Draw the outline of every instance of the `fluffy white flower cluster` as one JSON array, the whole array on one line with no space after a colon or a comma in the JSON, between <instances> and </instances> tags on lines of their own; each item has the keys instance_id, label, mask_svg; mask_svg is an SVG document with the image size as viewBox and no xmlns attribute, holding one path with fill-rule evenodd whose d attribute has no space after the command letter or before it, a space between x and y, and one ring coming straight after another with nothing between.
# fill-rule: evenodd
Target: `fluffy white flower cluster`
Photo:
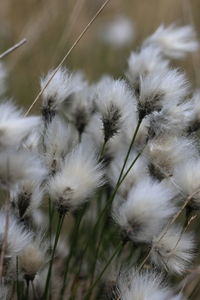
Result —
<instances>
[{"instance_id":1,"label":"fluffy white flower cluster","mask_svg":"<svg viewBox=\"0 0 200 300\"><path fill-rule=\"evenodd\" d=\"M27 116L10 101L2 100L0 107L0 186L5 193L7 198L0 214L0 276L8 277L6 284L2 283L2 294L7 294L7 287L16 273L16 256L19 279L25 279L28 287L29 281L35 280L37 286L48 287L55 257L55 253L62 224L59 224L54 241L55 242L48 270L43 270L48 259L47 251L51 251L43 240L42 233L37 236L33 231L46 226L45 212L39 207L49 199L49 233L52 229L51 219L55 208L61 221L68 212L76 213L89 199L92 204L99 188L103 186L99 193L101 204L97 203L97 216L101 205L112 208L113 223L117 223L122 233L122 239L141 253L150 250L147 258L152 271L146 272L136 268L127 275L119 276L117 283L119 294L117 299L130 300L183 300L183 295L175 295L163 282L163 277L156 273L181 274L185 272L193 259L194 247L194 234L185 232L190 221L190 214L196 209L200 209L200 160L197 142L197 133L200 126L200 93L197 89L191 97L191 89L185 74L171 67L169 58L182 58L188 53L196 50L198 46L193 30L189 25L181 28L173 26L165 28L161 26L150 37L145 40L140 50L131 54L128 60L128 68L124 79L115 79L109 76L105 76L91 86L80 72L71 73L66 69L52 70L41 80L42 96L42 109L41 116ZM177 218L186 207L185 224L176 225ZM0 94L4 92L4 77L0 69ZM74 254L71 250L69 257ZM97 225L102 223L97 220Z\"/></svg>"}]
</instances>

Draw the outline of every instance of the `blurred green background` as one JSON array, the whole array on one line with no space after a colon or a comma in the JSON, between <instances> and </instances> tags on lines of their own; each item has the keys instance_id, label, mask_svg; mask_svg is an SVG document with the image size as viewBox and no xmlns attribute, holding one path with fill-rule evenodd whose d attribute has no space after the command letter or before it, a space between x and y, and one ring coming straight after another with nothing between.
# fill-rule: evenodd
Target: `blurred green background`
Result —
<instances>
[{"instance_id":1,"label":"blurred green background","mask_svg":"<svg viewBox=\"0 0 200 300\"><path fill-rule=\"evenodd\" d=\"M13 97L18 103L22 103L26 107L28 107L39 91L39 78L50 69L56 66L70 47L76 38L104 1L101 0L0 0L0 52L2 52L23 38L28 39L27 43L4 59L9 72L8 87L8 96ZM126 68L127 58L132 49L136 49L144 37L150 34L161 24L166 24L175 23L178 25L193 23L198 33L200 32L200 0L111 0L110 2L80 42L66 61L65 65L71 69L82 69L90 80L95 80L105 73L110 73L115 76L122 76ZM123 47L113 47L102 42L99 37L99 32L104 24L120 15L126 17L133 22L134 34L134 39L127 45ZM194 69L198 70L200 66L198 54L194 57L190 57L185 61L181 63L182 67L186 68L189 78L197 80ZM41 104L37 103L37 110Z\"/></svg>"}]
</instances>

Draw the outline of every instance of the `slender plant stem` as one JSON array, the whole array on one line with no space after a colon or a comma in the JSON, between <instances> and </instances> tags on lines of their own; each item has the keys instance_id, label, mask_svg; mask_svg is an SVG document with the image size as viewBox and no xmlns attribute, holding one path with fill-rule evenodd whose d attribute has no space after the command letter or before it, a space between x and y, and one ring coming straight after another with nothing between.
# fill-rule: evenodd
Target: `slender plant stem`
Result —
<instances>
[{"instance_id":1,"label":"slender plant stem","mask_svg":"<svg viewBox=\"0 0 200 300\"><path fill-rule=\"evenodd\" d=\"M77 38L71 47L58 65L55 69L55 70L47 82L38 94L28 109L25 114L26 117L32 109L35 104L39 99L42 94L58 71L61 67L72 51L77 45L87 31L106 6L111 0L106 0L101 6L98 11L97 11L89 22Z\"/></svg>"},{"instance_id":2,"label":"slender plant stem","mask_svg":"<svg viewBox=\"0 0 200 300\"><path fill-rule=\"evenodd\" d=\"M45 287L44 295L42 299L46 299L48 294L48 289L51 277L52 268L55 254L56 249L60 234L65 215L63 215L59 214L59 221L58 219L56 234L53 249L52 251L51 258L48 271Z\"/></svg>"},{"instance_id":3,"label":"slender plant stem","mask_svg":"<svg viewBox=\"0 0 200 300\"><path fill-rule=\"evenodd\" d=\"M166 234L168 231L170 227L176 220L180 215L185 208L196 194L199 192L199 188L197 189L187 197L186 201L185 201L178 211L167 224L164 228L160 235L158 239L158 242L160 242ZM151 248L147 255L142 262L137 270L139 272L143 267L146 262L150 256L153 248Z\"/></svg>"},{"instance_id":4,"label":"slender plant stem","mask_svg":"<svg viewBox=\"0 0 200 300\"><path fill-rule=\"evenodd\" d=\"M103 156L105 151L106 143L107 143L105 140L104 142L101 149L100 154L100 158L101 160Z\"/></svg>"},{"instance_id":5,"label":"slender plant stem","mask_svg":"<svg viewBox=\"0 0 200 300\"><path fill-rule=\"evenodd\" d=\"M15 292L15 290L16 284L14 280L12 287L12 289L9 300L12 300L14 298Z\"/></svg>"},{"instance_id":6,"label":"slender plant stem","mask_svg":"<svg viewBox=\"0 0 200 300\"><path fill-rule=\"evenodd\" d=\"M19 269L18 256L16 258L16 279L17 293L17 299L20 300L20 294L19 279Z\"/></svg>"},{"instance_id":7,"label":"slender plant stem","mask_svg":"<svg viewBox=\"0 0 200 300\"><path fill-rule=\"evenodd\" d=\"M90 242L90 237L88 238L82 253L81 260L79 266L78 272L77 273L77 277L80 273L83 261L84 256L89 246ZM98 226L103 216L105 211L105 206L104 208L101 212L95 224L93 231L93 236L96 236L96 232L98 228Z\"/></svg>"},{"instance_id":8,"label":"slender plant stem","mask_svg":"<svg viewBox=\"0 0 200 300\"><path fill-rule=\"evenodd\" d=\"M118 179L117 186L118 184L119 183L121 179L125 168L129 157L130 155L131 150L135 141L136 137L140 127L142 120L139 120L138 122L134 133L130 144L129 147L128 151L125 158L121 171Z\"/></svg>"},{"instance_id":9,"label":"slender plant stem","mask_svg":"<svg viewBox=\"0 0 200 300\"><path fill-rule=\"evenodd\" d=\"M195 297L198 293L200 289L200 283L198 282L193 290L191 294L188 298L188 300L195 300Z\"/></svg>"},{"instance_id":10,"label":"slender plant stem","mask_svg":"<svg viewBox=\"0 0 200 300\"><path fill-rule=\"evenodd\" d=\"M109 266L112 261L115 257L121 250L124 247L125 243L123 242L121 243L120 243L118 247L115 250L105 265L102 270L97 277L93 284L90 286L85 298L85 300L89 300L92 292L94 288L99 281L102 277L106 270Z\"/></svg>"},{"instance_id":11,"label":"slender plant stem","mask_svg":"<svg viewBox=\"0 0 200 300\"><path fill-rule=\"evenodd\" d=\"M96 222L94 229L94 233L95 233L101 220L108 208L112 203L120 186L125 179L128 174L138 159L141 155L146 145L145 145L135 158L123 176L123 172L121 172L115 187L111 196L108 200L104 208L100 214ZM89 238L83 251L81 262L79 266L79 270L77 274L79 274L81 269L83 258L88 248L89 244L90 238ZM142 122L138 122L139 125L137 127L134 133L134 137L131 142L132 147L141 123ZM127 163L128 158L127 154L122 168L125 168L125 162ZM131 146L130 146L127 153L128 154L129 153L130 155Z\"/></svg>"},{"instance_id":12,"label":"slender plant stem","mask_svg":"<svg viewBox=\"0 0 200 300\"><path fill-rule=\"evenodd\" d=\"M124 180L134 165L138 159L141 155L143 151L146 146L146 143L145 146L143 148L137 155L133 161L130 165L125 173L122 177L119 183L119 187L121 184Z\"/></svg>"},{"instance_id":13,"label":"slender plant stem","mask_svg":"<svg viewBox=\"0 0 200 300\"><path fill-rule=\"evenodd\" d=\"M76 246L77 241L77 237L80 225L84 212L84 210L79 217L78 215L78 217L76 221L72 235L72 241L70 249L70 252L66 260L65 265L65 270L63 278L62 289L61 287L59 299L61 300L63 299L66 285L70 262L73 255L74 250Z\"/></svg>"},{"instance_id":14,"label":"slender plant stem","mask_svg":"<svg viewBox=\"0 0 200 300\"><path fill-rule=\"evenodd\" d=\"M97 248L95 250L95 258L94 263L92 268L91 277L91 285L93 282L95 273L96 267L97 262L100 249L101 244L101 240L103 229L102 229L98 242ZM104 225L103 228L105 227Z\"/></svg>"},{"instance_id":15,"label":"slender plant stem","mask_svg":"<svg viewBox=\"0 0 200 300\"><path fill-rule=\"evenodd\" d=\"M5 255L7 246L7 242L9 226L9 207L8 198L6 198L6 216L4 228L5 228L4 231L3 241L2 243L0 255L0 277L1 279L3 275L4 259Z\"/></svg>"},{"instance_id":16,"label":"slender plant stem","mask_svg":"<svg viewBox=\"0 0 200 300\"><path fill-rule=\"evenodd\" d=\"M29 285L30 281L28 280L26 280L26 299L29 299Z\"/></svg>"},{"instance_id":17,"label":"slender plant stem","mask_svg":"<svg viewBox=\"0 0 200 300\"><path fill-rule=\"evenodd\" d=\"M49 205L48 206L49 211L48 209L49 213L49 232L50 248L50 254L52 250L52 222L54 214L54 208L53 210L51 200L49 197L48 202Z\"/></svg>"},{"instance_id":18,"label":"slender plant stem","mask_svg":"<svg viewBox=\"0 0 200 300\"><path fill-rule=\"evenodd\" d=\"M37 300L37 297L35 288L33 280L32 279L31 283L33 295L34 300Z\"/></svg>"},{"instance_id":19,"label":"slender plant stem","mask_svg":"<svg viewBox=\"0 0 200 300\"><path fill-rule=\"evenodd\" d=\"M24 38L25 39L23 39L19 42L10 48L6 50L6 51L1 54L0 55L0 59L4 58L6 56L12 52L14 51L28 41Z\"/></svg>"}]
</instances>

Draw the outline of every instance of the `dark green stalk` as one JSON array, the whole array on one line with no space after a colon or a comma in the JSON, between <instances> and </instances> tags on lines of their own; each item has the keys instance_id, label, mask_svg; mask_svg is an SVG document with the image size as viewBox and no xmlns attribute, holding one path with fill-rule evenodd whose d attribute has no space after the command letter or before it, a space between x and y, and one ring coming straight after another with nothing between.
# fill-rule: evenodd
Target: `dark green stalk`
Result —
<instances>
[{"instance_id":1,"label":"dark green stalk","mask_svg":"<svg viewBox=\"0 0 200 300\"><path fill-rule=\"evenodd\" d=\"M15 292L15 288L16 284L15 281L13 281L12 290L11 294L9 299L12 300L14 298Z\"/></svg>"},{"instance_id":2,"label":"dark green stalk","mask_svg":"<svg viewBox=\"0 0 200 300\"><path fill-rule=\"evenodd\" d=\"M65 270L63 279L62 288L61 287L59 298L60 300L63 299L65 289L66 285L67 279L69 268L70 262L73 255L73 252L76 246L77 241L77 237L80 225L84 212L84 209L83 212L78 217L75 223L74 229L72 235L72 241L70 249L70 252L66 260L65 265Z\"/></svg>"},{"instance_id":3,"label":"dark green stalk","mask_svg":"<svg viewBox=\"0 0 200 300\"><path fill-rule=\"evenodd\" d=\"M119 183L119 187L121 184L124 180L132 168L133 166L141 155L143 151L146 146L146 144L143 148L137 155L129 167L125 173L122 177Z\"/></svg>"},{"instance_id":4,"label":"dark green stalk","mask_svg":"<svg viewBox=\"0 0 200 300\"><path fill-rule=\"evenodd\" d=\"M18 277L19 273L18 271L19 269L18 256L16 258L16 278L17 292L17 299L20 300L20 292L19 279L19 275Z\"/></svg>"},{"instance_id":5,"label":"dark green stalk","mask_svg":"<svg viewBox=\"0 0 200 300\"><path fill-rule=\"evenodd\" d=\"M90 286L85 298L85 300L89 300L92 292L95 287L99 281L102 277L106 270L109 266L112 261L115 257L121 250L124 246L125 244L123 241L115 250L111 256L108 261L105 265L102 270L97 277L93 284Z\"/></svg>"},{"instance_id":6,"label":"dark green stalk","mask_svg":"<svg viewBox=\"0 0 200 300\"><path fill-rule=\"evenodd\" d=\"M103 229L101 232L101 235L100 235L97 247L95 250L95 256L94 263L92 268L91 277L91 285L93 282L95 273L96 267L97 262L100 249L101 244L101 240Z\"/></svg>"},{"instance_id":7,"label":"dark green stalk","mask_svg":"<svg viewBox=\"0 0 200 300\"><path fill-rule=\"evenodd\" d=\"M191 294L188 298L188 300L195 300L197 295L198 294L200 289L200 286L199 281L198 283L195 287Z\"/></svg>"},{"instance_id":8,"label":"dark green stalk","mask_svg":"<svg viewBox=\"0 0 200 300\"><path fill-rule=\"evenodd\" d=\"M43 295L42 299L46 299L48 294L48 289L50 281L52 269L55 253L56 249L60 234L65 215L59 214L59 218L58 222L57 227L55 238L54 244L51 256L51 258L48 271L45 287L44 295Z\"/></svg>"},{"instance_id":9,"label":"dark green stalk","mask_svg":"<svg viewBox=\"0 0 200 300\"><path fill-rule=\"evenodd\" d=\"M100 214L95 225L94 230L94 234L96 233L96 229L97 229L100 222L105 213L108 208L112 203L119 188L122 183L132 168L133 166L141 155L145 147L143 147L142 151L138 153L138 154L133 161L126 172L125 173L121 179L121 180L118 179L117 183L113 192L111 196L108 200L104 208ZM85 254L88 248L90 239L89 238L83 251L82 258L83 260L83 257ZM81 262L79 266L79 269L78 274L79 274L81 269L82 263L82 259Z\"/></svg>"},{"instance_id":10,"label":"dark green stalk","mask_svg":"<svg viewBox=\"0 0 200 300\"><path fill-rule=\"evenodd\" d=\"M134 133L130 144L129 147L128 151L125 158L121 171L118 179L117 186L118 184L119 183L121 179L125 168L129 157L131 151L136 138L138 132L141 124L142 122L142 120L139 120L138 122Z\"/></svg>"},{"instance_id":11,"label":"dark green stalk","mask_svg":"<svg viewBox=\"0 0 200 300\"><path fill-rule=\"evenodd\" d=\"M107 141L104 141L104 142L101 149L100 156L100 158L101 160L104 154Z\"/></svg>"},{"instance_id":12,"label":"dark green stalk","mask_svg":"<svg viewBox=\"0 0 200 300\"><path fill-rule=\"evenodd\" d=\"M51 200L49 197L48 202L49 205L48 206L49 210L48 208L49 214L49 232L50 248L50 254L52 250L52 222L54 214L54 209L53 209L51 204Z\"/></svg>"},{"instance_id":13,"label":"dark green stalk","mask_svg":"<svg viewBox=\"0 0 200 300\"><path fill-rule=\"evenodd\" d=\"M29 286L30 280L26 280L26 299L28 300L29 298Z\"/></svg>"},{"instance_id":14,"label":"dark green stalk","mask_svg":"<svg viewBox=\"0 0 200 300\"><path fill-rule=\"evenodd\" d=\"M34 300L38 300L37 299L35 288L33 281L32 279L31 283L33 295Z\"/></svg>"}]
</instances>

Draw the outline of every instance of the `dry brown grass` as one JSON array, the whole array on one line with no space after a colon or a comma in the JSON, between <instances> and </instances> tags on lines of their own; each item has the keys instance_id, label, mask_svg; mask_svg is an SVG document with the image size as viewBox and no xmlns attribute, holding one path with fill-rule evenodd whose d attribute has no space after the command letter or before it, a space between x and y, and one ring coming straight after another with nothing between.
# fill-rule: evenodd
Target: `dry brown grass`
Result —
<instances>
[{"instance_id":1,"label":"dry brown grass","mask_svg":"<svg viewBox=\"0 0 200 300\"><path fill-rule=\"evenodd\" d=\"M38 92L38 78L50 68L55 67L58 62L70 47L75 39L103 2L102 0L72 0L68 1L64 0L47 0L43 1L33 0L2 0L0 6L0 36L1 42L0 51L4 50L21 39L26 37L28 41L26 45L5 59L10 71L9 95L15 95L18 102L22 102L27 107ZM126 59L132 48L137 46L143 38L153 31L161 23L168 24L175 22L178 24L183 24L191 21L189 17L189 11L183 11L183 6L186 1L189 3L192 15L193 21L197 30L200 24L199 16L200 2L197 0L129 0L111 0L111 2L83 39L67 61L66 65L73 69L83 69L89 78L93 80L97 78L103 73L110 72L114 75L121 75L126 66ZM117 14L127 15L134 21L136 29L136 37L134 43L128 48L121 50L110 49L99 42L97 36L99 27L105 20L110 19ZM194 77L194 72L190 58L185 66L192 77Z\"/></svg>"}]
</instances>

